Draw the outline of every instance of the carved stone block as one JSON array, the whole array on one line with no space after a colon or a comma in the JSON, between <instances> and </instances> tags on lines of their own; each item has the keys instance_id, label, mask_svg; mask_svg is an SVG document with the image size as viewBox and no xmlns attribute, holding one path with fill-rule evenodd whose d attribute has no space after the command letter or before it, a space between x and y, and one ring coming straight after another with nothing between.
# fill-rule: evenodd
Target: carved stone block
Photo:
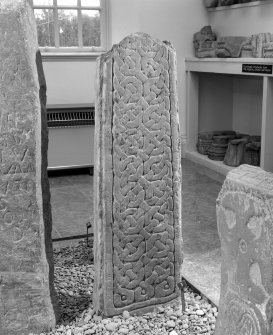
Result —
<instances>
[{"instance_id":1,"label":"carved stone block","mask_svg":"<svg viewBox=\"0 0 273 335\"><path fill-rule=\"evenodd\" d=\"M177 284L180 280L182 259L181 242L181 177L179 127L176 86L176 60L175 51L169 43L158 41L143 33L138 33L127 37L98 59L98 74L96 108L96 144L94 230L94 248L95 278L93 299L95 309L107 315L118 314L125 310L141 312L153 309L156 305L165 303L179 297L179 290Z\"/></svg>"},{"instance_id":2,"label":"carved stone block","mask_svg":"<svg viewBox=\"0 0 273 335\"><path fill-rule=\"evenodd\" d=\"M236 58L241 56L242 49L243 45L247 42L248 38L247 37L239 36L227 36L223 37L220 37L217 41L217 48L215 52L216 56L216 57L223 58L227 58L229 57Z\"/></svg>"},{"instance_id":3,"label":"carved stone block","mask_svg":"<svg viewBox=\"0 0 273 335\"><path fill-rule=\"evenodd\" d=\"M243 163L246 164L257 166L260 166L260 160L261 142L259 141L253 141L246 144L243 157Z\"/></svg>"},{"instance_id":4,"label":"carved stone block","mask_svg":"<svg viewBox=\"0 0 273 335\"><path fill-rule=\"evenodd\" d=\"M229 172L217 200L217 214L218 228L221 244L222 263L221 268L221 289L219 311L214 335L239 335L243 334L260 335L269 335L273 334L273 230L273 201L273 174L266 172L259 168L248 165L243 165Z\"/></svg>"},{"instance_id":5,"label":"carved stone block","mask_svg":"<svg viewBox=\"0 0 273 335\"><path fill-rule=\"evenodd\" d=\"M193 37L194 51L195 49L195 56L200 58L209 57L216 57L215 53L217 44L216 40L217 38L216 34L212 31L211 26L204 26L200 31L195 33Z\"/></svg>"},{"instance_id":6,"label":"carved stone block","mask_svg":"<svg viewBox=\"0 0 273 335\"><path fill-rule=\"evenodd\" d=\"M0 5L0 157L0 335L19 335L47 331L56 324L54 310L55 298L53 284L53 268L51 234L51 215L47 174L47 146L46 101L46 87L41 58L38 47L35 22L33 11L27 1L21 0L1 0Z\"/></svg>"},{"instance_id":7,"label":"carved stone block","mask_svg":"<svg viewBox=\"0 0 273 335\"><path fill-rule=\"evenodd\" d=\"M231 140L228 145L228 147L224 160L224 164L235 167L236 167L243 163L242 162L244 153L245 146L248 140L246 136L246 138L236 139Z\"/></svg>"}]
</instances>

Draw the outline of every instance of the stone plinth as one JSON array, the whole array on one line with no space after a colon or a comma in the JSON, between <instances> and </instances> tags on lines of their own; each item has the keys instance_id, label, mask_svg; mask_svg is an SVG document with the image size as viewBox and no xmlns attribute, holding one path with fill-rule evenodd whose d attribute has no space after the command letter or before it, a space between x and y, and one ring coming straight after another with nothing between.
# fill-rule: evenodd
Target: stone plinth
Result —
<instances>
[{"instance_id":1,"label":"stone plinth","mask_svg":"<svg viewBox=\"0 0 273 335\"><path fill-rule=\"evenodd\" d=\"M245 334L256 335L268 335L273 334L273 216L273 174L266 172L259 168L248 165L243 165L233 170L228 174L217 201L217 211L218 229L221 242L222 263L221 274L221 288L219 312L215 331L215 335L241 335Z\"/></svg>"},{"instance_id":2,"label":"stone plinth","mask_svg":"<svg viewBox=\"0 0 273 335\"><path fill-rule=\"evenodd\" d=\"M0 335L19 335L46 331L55 325L53 278L52 246L51 241L51 217L48 180L47 175L47 148L46 99L46 86L42 67L41 56L38 50L35 22L32 9L26 0L0 0L0 160Z\"/></svg>"},{"instance_id":3,"label":"stone plinth","mask_svg":"<svg viewBox=\"0 0 273 335\"><path fill-rule=\"evenodd\" d=\"M167 43L152 39L149 35L138 33L125 38L109 52L101 56L98 61L98 72L95 131L96 146L94 228L94 255L95 261L94 307L107 315L119 314L124 310L139 312L151 309L155 306L177 298L180 294L177 284L180 280L180 273L182 260L181 239L181 177L179 131L176 88L176 59L174 49Z\"/></svg>"}]
</instances>

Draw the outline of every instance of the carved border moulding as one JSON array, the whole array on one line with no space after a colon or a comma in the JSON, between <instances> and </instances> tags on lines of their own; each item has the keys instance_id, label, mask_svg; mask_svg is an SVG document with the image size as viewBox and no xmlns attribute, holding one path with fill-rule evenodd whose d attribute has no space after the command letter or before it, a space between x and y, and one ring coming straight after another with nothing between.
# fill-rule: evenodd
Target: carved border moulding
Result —
<instances>
[{"instance_id":1,"label":"carved border moulding","mask_svg":"<svg viewBox=\"0 0 273 335\"><path fill-rule=\"evenodd\" d=\"M35 21L33 11L27 0L2 0L0 4L0 155L0 335L17 335L46 332L53 328L56 320L55 309L56 304L53 282L53 255L51 239L51 218L49 186L47 175L47 143L46 104L46 85L38 46Z\"/></svg>"},{"instance_id":2,"label":"carved border moulding","mask_svg":"<svg viewBox=\"0 0 273 335\"><path fill-rule=\"evenodd\" d=\"M177 285L181 277L182 252L181 245L181 156L176 85L176 54L170 43L157 40L142 32L128 36L99 58L95 123L96 127L95 132L95 171L94 246L95 278L93 299L95 309L109 316L119 314L125 310L140 312L152 310L156 305L166 303L181 296Z\"/></svg>"},{"instance_id":3,"label":"carved border moulding","mask_svg":"<svg viewBox=\"0 0 273 335\"><path fill-rule=\"evenodd\" d=\"M216 335L239 335L243 334L260 335L273 335L273 329L273 239L273 218L272 214L273 206L273 174L264 171L260 168L247 165L242 165L228 173L227 177L217 200L217 214L218 228L221 245L222 262L221 267L221 288L219 308L215 332Z\"/></svg>"}]
</instances>

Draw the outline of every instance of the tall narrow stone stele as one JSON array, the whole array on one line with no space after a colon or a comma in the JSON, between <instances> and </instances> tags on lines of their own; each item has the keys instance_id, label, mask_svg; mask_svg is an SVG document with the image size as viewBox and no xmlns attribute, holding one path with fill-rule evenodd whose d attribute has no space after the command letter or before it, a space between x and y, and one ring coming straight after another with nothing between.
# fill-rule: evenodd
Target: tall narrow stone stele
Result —
<instances>
[{"instance_id":1,"label":"tall narrow stone stele","mask_svg":"<svg viewBox=\"0 0 273 335\"><path fill-rule=\"evenodd\" d=\"M218 227L221 244L222 261L221 276L221 288L219 312L217 320L215 335L273 335L273 329L273 201L273 174L266 172L259 168L248 165L241 165L240 167L229 172L217 201L217 211Z\"/></svg>"},{"instance_id":2,"label":"tall narrow stone stele","mask_svg":"<svg viewBox=\"0 0 273 335\"><path fill-rule=\"evenodd\" d=\"M154 39L143 33L137 33L125 38L109 52L101 56L98 62L98 74L96 112L96 137L94 244L95 264L94 303L96 309L107 315L119 314L124 310L139 312L150 310L155 306L179 297L177 284L179 280L182 260L181 237L181 170L179 128L176 88L176 59L175 52L171 45Z\"/></svg>"},{"instance_id":3,"label":"tall narrow stone stele","mask_svg":"<svg viewBox=\"0 0 273 335\"><path fill-rule=\"evenodd\" d=\"M51 217L48 181L47 176L47 147L46 102L46 85L42 67L41 56L38 50L35 21L31 7L26 0L0 0L0 7L0 335L19 335L46 331L55 325L53 278L52 246L51 241Z\"/></svg>"}]
</instances>

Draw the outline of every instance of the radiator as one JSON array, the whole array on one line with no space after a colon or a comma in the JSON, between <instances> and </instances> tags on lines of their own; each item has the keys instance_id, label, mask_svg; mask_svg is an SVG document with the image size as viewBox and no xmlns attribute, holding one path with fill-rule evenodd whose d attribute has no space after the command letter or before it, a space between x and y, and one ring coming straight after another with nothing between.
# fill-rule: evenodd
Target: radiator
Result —
<instances>
[{"instance_id":1,"label":"radiator","mask_svg":"<svg viewBox=\"0 0 273 335\"><path fill-rule=\"evenodd\" d=\"M94 165L94 115L95 113L94 106L90 105L48 105L47 108L48 134L49 139L48 150L48 170L69 169L86 167L91 169Z\"/></svg>"}]
</instances>

